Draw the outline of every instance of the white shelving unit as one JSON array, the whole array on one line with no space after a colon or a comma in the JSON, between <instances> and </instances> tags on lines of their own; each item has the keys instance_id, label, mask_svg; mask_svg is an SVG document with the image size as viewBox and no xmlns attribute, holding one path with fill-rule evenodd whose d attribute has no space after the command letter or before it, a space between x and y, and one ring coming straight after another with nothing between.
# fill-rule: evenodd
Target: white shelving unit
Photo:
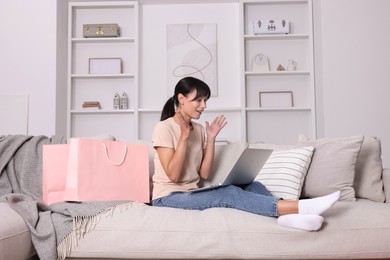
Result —
<instances>
[{"instance_id":1,"label":"white shelving unit","mask_svg":"<svg viewBox=\"0 0 390 260\"><path fill-rule=\"evenodd\" d=\"M271 143L295 143L298 135L303 134L309 137L316 137L316 117L312 17L312 0L214 0L216 4L236 3L238 14L240 68L236 75L239 79L239 84L235 84L237 94L233 103L226 93L230 85L221 85L221 95L212 100L216 107L208 107L201 119L210 121L217 115L224 114L228 117L230 129L225 129L222 138L230 141L245 140L251 143L261 141ZM156 88L156 82L164 82L160 72L160 81L145 81L145 76L140 80L139 70L140 64L150 64L150 60L139 62L139 50L151 52L150 45L143 41L143 48L139 48L140 41L156 40L160 50L164 40L161 34L152 37L150 32L143 32L139 38L139 28L144 29L139 23L145 22L139 14L143 12L145 5L161 5L166 15L170 14L167 9L177 10L181 7L172 8L172 4L183 6L186 11L185 4L210 2L203 0L177 1L157 1L153 0L133 1L109 0L97 1L68 0L68 18L67 133L69 137L108 134L129 139L150 139L154 127L160 116L162 104L166 101L165 87ZM259 19L285 19L290 21L290 33L283 35L253 35L252 22ZM122 74L107 74L103 75L89 74L88 65L89 58L121 57L123 68ZM83 24L98 24L117 23L122 31L120 37L110 38L83 38L82 30ZM259 107L259 92L292 91L294 107ZM267 72L255 72L251 69L253 57L259 53L267 54L271 70ZM129 98L129 110L113 110L113 98L116 93L126 92ZM101 110L84 110L81 105L85 101L98 101L103 105ZM297 71L277 71L276 67L280 64L286 67L289 59L297 61ZM221 18L219 24L222 32L227 21ZM146 25L162 28L149 19ZM153 52L157 58L162 59L161 53ZM148 12L153 13L154 8L145 8ZM169 22L180 22L184 19L179 17L178 21L174 20ZM147 73L155 73L147 67ZM160 17L163 23L169 21ZM227 37L222 34L218 37Z\"/></svg>"},{"instance_id":2,"label":"white shelving unit","mask_svg":"<svg viewBox=\"0 0 390 260\"><path fill-rule=\"evenodd\" d=\"M241 30L242 39L241 44L242 56L241 67L243 72L241 79L242 90L241 101L243 105L242 114L242 128L243 138L249 142L288 143L296 143L297 135L302 134L311 137L316 137L316 118L313 41L312 22L312 0L307 0L240 0ZM279 91L293 91L293 107L259 107L259 92L266 92ZM290 22L290 34L271 34L253 35L253 22L259 20L270 20L268 19L280 20L284 19ZM252 72L252 60L255 55L260 53L267 55L269 59L270 72ZM280 63L286 69L287 63L291 58L297 62L297 69L293 71L277 71L277 67Z\"/></svg>"},{"instance_id":3,"label":"white shelving unit","mask_svg":"<svg viewBox=\"0 0 390 260\"><path fill-rule=\"evenodd\" d=\"M67 84L67 137L82 136L92 136L110 133L115 136L130 138L138 138L138 102L139 80L138 71L139 64L138 49L138 1L101 1L97 2L69 1L68 6L68 61ZM113 58L121 57L122 63L122 74L89 74L89 58ZM120 37L102 38L83 38L83 24L105 24L107 23L117 23L120 28ZM113 109L113 98L115 93L122 94L124 91L129 97L129 108L124 110ZM102 107L97 110L83 109L82 104L86 101L99 101Z\"/></svg>"}]
</instances>

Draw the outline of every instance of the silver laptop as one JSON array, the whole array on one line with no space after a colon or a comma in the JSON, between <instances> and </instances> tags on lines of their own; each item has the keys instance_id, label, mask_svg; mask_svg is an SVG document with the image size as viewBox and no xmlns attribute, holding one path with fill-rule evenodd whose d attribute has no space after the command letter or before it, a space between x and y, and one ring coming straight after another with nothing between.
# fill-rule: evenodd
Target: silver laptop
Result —
<instances>
[{"instance_id":1,"label":"silver laptop","mask_svg":"<svg viewBox=\"0 0 390 260\"><path fill-rule=\"evenodd\" d=\"M190 190L191 193L203 191L213 189L220 187L231 185L237 185L237 186L249 184L253 182L260 171L271 154L273 150L267 149L252 149L247 147L242 153L237 161L231 170L226 176L225 180L223 182L199 188Z\"/></svg>"}]
</instances>

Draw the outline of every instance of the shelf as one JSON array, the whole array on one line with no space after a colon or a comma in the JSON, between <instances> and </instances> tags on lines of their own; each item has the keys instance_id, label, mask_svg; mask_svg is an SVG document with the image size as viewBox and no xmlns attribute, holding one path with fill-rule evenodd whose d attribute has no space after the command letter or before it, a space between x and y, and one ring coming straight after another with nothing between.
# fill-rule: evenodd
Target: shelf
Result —
<instances>
[{"instance_id":1,"label":"shelf","mask_svg":"<svg viewBox=\"0 0 390 260\"><path fill-rule=\"evenodd\" d=\"M204 112L204 113L213 112L241 112L241 108L239 107L227 107L223 108L207 108ZM138 109L139 112L150 113L161 113L162 108L160 109L149 109L142 108Z\"/></svg>"},{"instance_id":2,"label":"shelf","mask_svg":"<svg viewBox=\"0 0 390 260\"><path fill-rule=\"evenodd\" d=\"M135 42L135 40L134 38L126 37L109 37L105 38L72 38L71 41L73 43L114 43L131 43Z\"/></svg>"},{"instance_id":3,"label":"shelf","mask_svg":"<svg viewBox=\"0 0 390 260\"><path fill-rule=\"evenodd\" d=\"M86 109L84 110L71 110L70 112L73 114L133 114L135 111L133 109L119 110L108 110L104 109L96 110L92 109L90 110Z\"/></svg>"},{"instance_id":4,"label":"shelf","mask_svg":"<svg viewBox=\"0 0 390 260\"><path fill-rule=\"evenodd\" d=\"M117 132L125 138L138 138L138 90L139 86L138 81L139 51L138 30L139 26L138 7L138 1L68 0L68 33L67 40L68 46L67 61L68 65L67 84L67 137L73 137L79 135L94 135L101 131L112 132ZM89 66L88 59L95 56L104 57L121 57L125 73L93 74L89 74ZM121 25L121 37L83 38L83 25L90 23L116 23ZM113 109L113 100L108 98L111 91L130 93L128 102L132 104L131 109ZM104 105L102 109L91 108L83 109L80 103L86 100L101 100ZM118 127L118 122L124 122L125 128Z\"/></svg>"},{"instance_id":5,"label":"shelf","mask_svg":"<svg viewBox=\"0 0 390 260\"><path fill-rule=\"evenodd\" d=\"M139 0L140 4L145 5L159 5L176 4L174 5L181 4L201 4L220 3L222 4L227 3L235 3L239 1L240 0L163 0L165 1L157 0Z\"/></svg>"},{"instance_id":6,"label":"shelf","mask_svg":"<svg viewBox=\"0 0 390 260\"><path fill-rule=\"evenodd\" d=\"M96 8L119 8L123 7L128 8L135 8L135 4L130 1L117 1L113 2L105 1L98 1L100 0L94 1L92 2L88 0L84 0L85 1L74 2L72 2L71 1L70 6L77 8L82 8L86 9L87 8L91 9Z\"/></svg>"},{"instance_id":7,"label":"shelf","mask_svg":"<svg viewBox=\"0 0 390 260\"><path fill-rule=\"evenodd\" d=\"M307 34L265 34L263 35L244 35L244 39L247 41L252 40L296 40L309 39L309 35Z\"/></svg>"},{"instance_id":8,"label":"shelf","mask_svg":"<svg viewBox=\"0 0 390 260\"><path fill-rule=\"evenodd\" d=\"M256 3L267 4L290 4L303 3L307 3L307 0L259 0L261 1L255 0L163 0L165 1L157 0L139 0L139 3L143 5L157 5L178 4L207 4L214 3L218 4L233 3L237 3L241 1L245 3L246 4Z\"/></svg>"},{"instance_id":9,"label":"shelf","mask_svg":"<svg viewBox=\"0 0 390 260\"><path fill-rule=\"evenodd\" d=\"M246 111L250 112L251 111L285 111L310 111L313 109L306 107L308 108L302 107L284 107L266 108L258 108L260 107L255 108L251 107L253 108L248 107L247 109L246 107Z\"/></svg>"},{"instance_id":10,"label":"shelf","mask_svg":"<svg viewBox=\"0 0 390 260\"><path fill-rule=\"evenodd\" d=\"M138 109L139 112L148 113L161 113L162 109L163 108L159 109L149 109L142 108Z\"/></svg>"},{"instance_id":11,"label":"shelf","mask_svg":"<svg viewBox=\"0 0 390 260\"><path fill-rule=\"evenodd\" d=\"M310 72L308 71L275 71L265 72L261 72L245 71L245 75L250 76L286 76L305 75L310 75Z\"/></svg>"},{"instance_id":12,"label":"shelf","mask_svg":"<svg viewBox=\"0 0 390 260\"><path fill-rule=\"evenodd\" d=\"M242 12L241 16L242 20L241 27L242 38L240 43L243 60L240 66L244 69L242 79L244 85L242 90L243 96L243 130L245 139L249 142L260 140L272 142L282 140L291 141L299 134L303 132L309 133L312 137L316 137L316 119L314 67L312 17L312 0L240 0L240 5ZM252 29L254 21L258 19L267 19L268 17L278 19L285 18L291 22L290 33L286 34L254 34ZM295 106L278 106L279 102L275 97L269 99L270 104L274 106L260 107L257 100L257 92L268 91L273 89L293 92ZM272 70L263 72L250 70L254 55L265 52L271 59ZM292 71L287 70L277 71L275 65L281 64L290 59L297 61L300 67L296 70ZM288 133L284 132L285 126L289 129Z\"/></svg>"},{"instance_id":13,"label":"shelf","mask_svg":"<svg viewBox=\"0 0 390 260\"><path fill-rule=\"evenodd\" d=\"M308 0L243 0L241 1L245 4L270 4L274 5L277 4L304 4L308 3Z\"/></svg>"},{"instance_id":14,"label":"shelf","mask_svg":"<svg viewBox=\"0 0 390 260\"><path fill-rule=\"evenodd\" d=\"M210 112L240 112L241 110L241 108L239 107L225 107L223 108L208 108L204 111L205 113Z\"/></svg>"},{"instance_id":15,"label":"shelf","mask_svg":"<svg viewBox=\"0 0 390 260\"><path fill-rule=\"evenodd\" d=\"M108 79L123 78L133 78L136 76L132 74L72 74L71 77L73 79L100 79L104 78Z\"/></svg>"}]
</instances>

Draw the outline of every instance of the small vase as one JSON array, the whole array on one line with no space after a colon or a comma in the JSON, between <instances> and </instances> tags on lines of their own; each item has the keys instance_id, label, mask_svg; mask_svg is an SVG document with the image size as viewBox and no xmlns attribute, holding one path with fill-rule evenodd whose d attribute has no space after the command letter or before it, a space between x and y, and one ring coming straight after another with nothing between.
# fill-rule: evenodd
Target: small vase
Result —
<instances>
[{"instance_id":1,"label":"small vase","mask_svg":"<svg viewBox=\"0 0 390 260\"><path fill-rule=\"evenodd\" d=\"M288 60L288 63L287 70L291 71L295 71L296 69L296 67L297 63L293 60Z\"/></svg>"}]
</instances>

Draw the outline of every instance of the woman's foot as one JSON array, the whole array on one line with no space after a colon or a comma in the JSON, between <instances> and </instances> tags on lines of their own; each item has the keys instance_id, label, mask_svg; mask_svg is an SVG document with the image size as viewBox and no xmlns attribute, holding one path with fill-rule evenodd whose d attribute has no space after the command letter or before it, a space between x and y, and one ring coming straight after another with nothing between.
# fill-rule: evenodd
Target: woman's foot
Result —
<instances>
[{"instance_id":1,"label":"woman's foot","mask_svg":"<svg viewBox=\"0 0 390 260\"><path fill-rule=\"evenodd\" d=\"M308 231L316 231L320 229L324 220L325 219L321 216L317 215L312 215L292 214L286 214L288 215L279 216L277 220L278 224L279 224L286 227L303 230Z\"/></svg>"},{"instance_id":2,"label":"woman's foot","mask_svg":"<svg viewBox=\"0 0 390 260\"><path fill-rule=\"evenodd\" d=\"M298 212L299 214L308 215L320 215L327 210L331 208L334 204L336 202L339 200L341 192L337 191L328 195L311 199L307 199L299 200L298 203Z\"/></svg>"}]
</instances>

